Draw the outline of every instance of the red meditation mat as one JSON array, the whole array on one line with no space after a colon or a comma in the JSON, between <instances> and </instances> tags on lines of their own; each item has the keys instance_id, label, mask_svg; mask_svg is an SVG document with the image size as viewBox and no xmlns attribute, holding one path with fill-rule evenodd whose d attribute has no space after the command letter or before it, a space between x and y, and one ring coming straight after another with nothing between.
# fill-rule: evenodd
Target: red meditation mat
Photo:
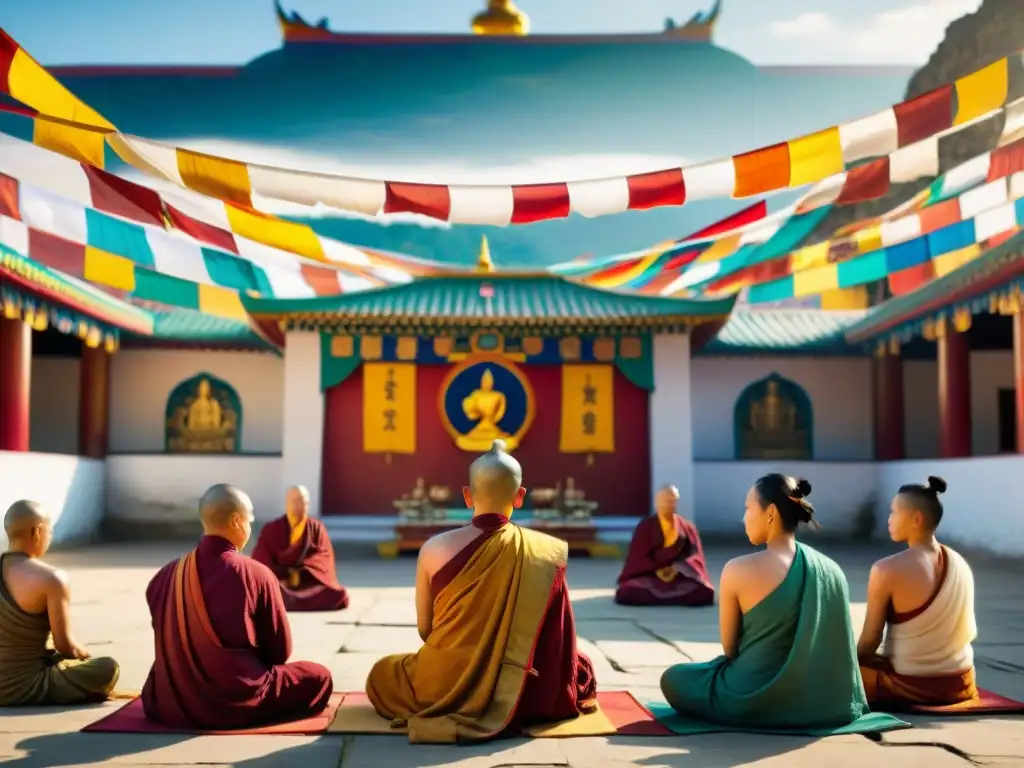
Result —
<instances>
[{"instance_id":1,"label":"red meditation mat","mask_svg":"<svg viewBox=\"0 0 1024 768\"><path fill-rule=\"evenodd\" d=\"M1005 715L1014 714L1024 714L1024 703L979 688L977 698L955 704L939 706L913 705L899 711L910 714L927 714L945 716L999 714Z\"/></svg>"},{"instance_id":2,"label":"red meditation mat","mask_svg":"<svg viewBox=\"0 0 1024 768\"><path fill-rule=\"evenodd\" d=\"M181 733L211 735L317 735L325 733L346 695L339 693L334 693L326 708L320 715L310 718L260 727L225 731L205 731L179 730L167 727L149 720L144 715L141 699L137 698L119 709L95 722L84 727L82 732L103 733L129 733L146 734Z\"/></svg>"},{"instance_id":3,"label":"red meditation mat","mask_svg":"<svg viewBox=\"0 0 1024 768\"><path fill-rule=\"evenodd\" d=\"M595 711L582 714L577 718L561 722L531 726L525 729L521 735L536 738L558 738L605 735L646 736L673 736L672 732L654 719L651 713L628 692L598 692L598 705ZM407 729L403 727L393 727L391 721L377 715L364 693L347 693L343 703L328 729L329 733L392 735L407 735Z\"/></svg>"}]
</instances>

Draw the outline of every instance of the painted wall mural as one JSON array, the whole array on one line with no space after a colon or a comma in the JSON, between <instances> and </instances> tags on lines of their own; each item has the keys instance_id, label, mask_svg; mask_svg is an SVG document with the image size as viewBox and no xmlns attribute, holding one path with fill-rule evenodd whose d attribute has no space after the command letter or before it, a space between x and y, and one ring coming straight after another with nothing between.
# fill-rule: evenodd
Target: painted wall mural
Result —
<instances>
[{"instance_id":1,"label":"painted wall mural","mask_svg":"<svg viewBox=\"0 0 1024 768\"><path fill-rule=\"evenodd\" d=\"M794 382L774 373L769 376L748 386L738 398L734 413L734 427L736 439L736 458L741 459L772 460L813 460L813 411L811 402L804 389Z\"/></svg>"}]
</instances>

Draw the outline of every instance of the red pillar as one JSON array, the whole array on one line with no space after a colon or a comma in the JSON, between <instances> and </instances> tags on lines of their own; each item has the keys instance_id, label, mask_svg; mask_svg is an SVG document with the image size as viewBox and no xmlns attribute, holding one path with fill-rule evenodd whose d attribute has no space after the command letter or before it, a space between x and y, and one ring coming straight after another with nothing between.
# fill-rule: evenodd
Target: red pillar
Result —
<instances>
[{"instance_id":1,"label":"red pillar","mask_svg":"<svg viewBox=\"0 0 1024 768\"><path fill-rule=\"evenodd\" d=\"M106 457L108 450L108 436L110 389L110 356L102 347L92 348L83 345L80 376L79 454L87 458L101 459Z\"/></svg>"},{"instance_id":2,"label":"red pillar","mask_svg":"<svg viewBox=\"0 0 1024 768\"><path fill-rule=\"evenodd\" d=\"M31 328L19 318L11 319L0 317L0 450L28 452L29 448L29 419L32 345Z\"/></svg>"},{"instance_id":3,"label":"red pillar","mask_svg":"<svg viewBox=\"0 0 1024 768\"><path fill-rule=\"evenodd\" d=\"M875 456L877 460L890 461L904 459L904 405L902 360L898 355L887 354L874 357L873 373L874 394Z\"/></svg>"},{"instance_id":4,"label":"red pillar","mask_svg":"<svg viewBox=\"0 0 1024 768\"><path fill-rule=\"evenodd\" d=\"M1013 329L1015 374L1016 436L1018 453L1024 453L1024 307L1020 307L1013 317Z\"/></svg>"},{"instance_id":5,"label":"red pillar","mask_svg":"<svg viewBox=\"0 0 1024 768\"><path fill-rule=\"evenodd\" d=\"M972 453L971 406L970 379L970 349L968 335L947 327L937 343L940 437L941 458L969 457Z\"/></svg>"}]
</instances>

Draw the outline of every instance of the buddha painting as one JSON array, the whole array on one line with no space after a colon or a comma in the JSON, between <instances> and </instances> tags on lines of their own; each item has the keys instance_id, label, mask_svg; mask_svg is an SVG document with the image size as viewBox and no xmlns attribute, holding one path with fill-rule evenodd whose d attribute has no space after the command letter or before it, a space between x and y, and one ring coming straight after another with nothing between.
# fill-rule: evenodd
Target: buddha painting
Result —
<instances>
[{"instance_id":1,"label":"buddha painting","mask_svg":"<svg viewBox=\"0 0 1024 768\"><path fill-rule=\"evenodd\" d=\"M174 453L233 453L238 451L240 410L237 395L229 385L206 375L200 375L178 385L172 392L167 403L166 441L167 451Z\"/></svg>"},{"instance_id":2,"label":"buddha painting","mask_svg":"<svg viewBox=\"0 0 1024 768\"><path fill-rule=\"evenodd\" d=\"M518 446L518 441L498 427L499 422L504 418L507 407L506 395L494 389L494 376L490 369L485 369L478 387L462 400L462 409L467 418L477 423L468 433L457 438L456 443L461 450L473 452L485 452L491 449L494 439L501 439L505 441L508 450L513 450Z\"/></svg>"},{"instance_id":3,"label":"buddha painting","mask_svg":"<svg viewBox=\"0 0 1024 768\"><path fill-rule=\"evenodd\" d=\"M799 386L774 374L765 380L757 382L746 389L737 402L735 415L738 459L787 460L808 460L812 458L811 441L812 416L809 399Z\"/></svg>"}]
</instances>

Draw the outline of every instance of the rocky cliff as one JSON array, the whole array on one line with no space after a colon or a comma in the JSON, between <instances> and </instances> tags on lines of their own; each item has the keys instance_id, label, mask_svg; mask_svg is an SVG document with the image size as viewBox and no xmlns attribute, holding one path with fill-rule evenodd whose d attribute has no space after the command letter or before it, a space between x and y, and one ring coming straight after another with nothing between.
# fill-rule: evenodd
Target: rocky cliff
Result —
<instances>
[{"instance_id":1,"label":"rocky cliff","mask_svg":"<svg viewBox=\"0 0 1024 768\"><path fill-rule=\"evenodd\" d=\"M1024 47L1024 0L984 0L978 10L951 23L948 27L944 38L926 64L913 75L906 90L906 99L910 99L962 77L1004 56L1011 56ZM1003 115L997 119L988 120L940 140L940 172L945 171L996 146L1004 126ZM907 200L930 183L929 178L914 183L895 186L886 197L856 205L837 208L827 217L815 236L816 240L825 239L838 228L862 218L876 216ZM1020 55L1010 59L1010 101L1024 97L1024 68Z\"/></svg>"}]
</instances>

